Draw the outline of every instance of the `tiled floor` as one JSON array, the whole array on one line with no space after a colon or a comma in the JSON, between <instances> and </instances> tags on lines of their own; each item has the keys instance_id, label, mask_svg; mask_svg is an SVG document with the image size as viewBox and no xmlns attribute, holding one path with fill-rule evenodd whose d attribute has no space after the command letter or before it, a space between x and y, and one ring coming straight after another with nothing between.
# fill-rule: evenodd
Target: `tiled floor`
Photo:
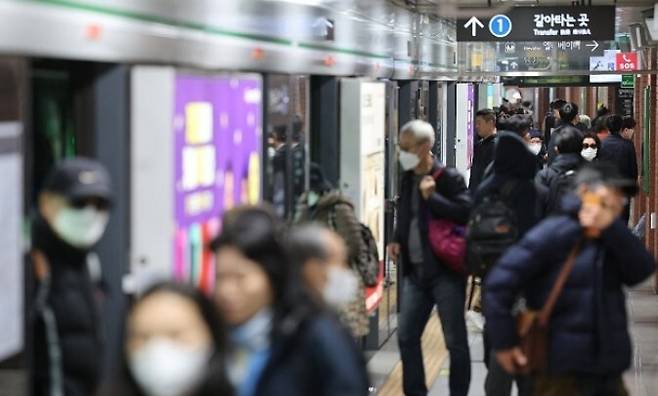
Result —
<instances>
[{"instance_id":1,"label":"tiled floor","mask_svg":"<svg viewBox=\"0 0 658 396\"><path fill-rule=\"evenodd\" d=\"M634 360L631 368L625 375L625 381L631 396L658 396L658 296L654 293L652 283L646 283L628 292L629 328L633 337L634 347ZM384 383L390 380L391 373L396 376L400 375L399 370L394 370L399 360L395 335L385 347L370 360L369 367L373 376L374 384L373 393L377 393ZM470 331L469 338L471 347L472 369L471 396L485 396L483 387L486 371L483 362L483 350L481 333ZM440 372L439 377L430 390L429 396L448 396L449 359L446 359ZM427 357L437 359L443 359L446 350L440 348L432 352L425 350ZM398 394L402 395L401 389Z\"/></svg>"}]
</instances>

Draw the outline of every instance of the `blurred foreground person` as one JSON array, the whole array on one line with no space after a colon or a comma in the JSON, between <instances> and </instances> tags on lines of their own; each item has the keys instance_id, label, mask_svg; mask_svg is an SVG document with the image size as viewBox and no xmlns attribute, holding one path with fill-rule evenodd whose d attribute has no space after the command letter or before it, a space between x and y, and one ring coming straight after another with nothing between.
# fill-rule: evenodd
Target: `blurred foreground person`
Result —
<instances>
[{"instance_id":1,"label":"blurred foreground person","mask_svg":"<svg viewBox=\"0 0 658 396\"><path fill-rule=\"evenodd\" d=\"M347 250L343 239L331 230L315 225L307 225L294 228L289 238L288 244L291 255L295 263L299 265L304 282L311 293L319 303L326 304L339 312L354 299L359 291L359 281L357 277L347 264ZM346 327L350 324L343 322Z\"/></svg>"},{"instance_id":2,"label":"blurred foreground person","mask_svg":"<svg viewBox=\"0 0 658 396\"><path fill-rule=\"evenodd\" d=\"M101 378L103 349L102 326L96 299L97 292L94 280L99 281L101 271L97 260L87 260L92 248L102 236L108 223L111 194L110 178L104 167L93 160L77 158L65 160L57 165L47 178L38 199L38 210L32 225L31 269L35 282L34 301L28 320L33 339L33 345L29 358L32 395L86 396L95 393Z\"/></svg>"},{"instance_id":3,"label":"blurred foreground person","mask_svg":"<svg viewBox=\"0 0 658 396\"><path fill-rule=\"evenodd\" d=\"M161 283L150 288L132 307L127 318L124 356L122 388L116 393L122 396L231 396L233 392L226 375L226 366L225 327L220 320L215 307L209 299L198 290L189 286L171 283Z\"/></svg>"},{"instance_id":4,"label":"blurred foreground person","mask_svg":"<svg viewBox=\"0 0 658 396\"><path fill-rule=\"evenodd\" d=\"M231 210L225 215L222 233L212 244L217 260L215 299L217 305L230 327L231 352L228 360L229 378L237 390L237 396L303 396L307 395L348 396L367 395L369 386L363 358L349 335L332 316L322 311L310 296L306 293L282 242L282 227L268 210L253 207L245 207Z\"/></svg>"},{"instance_id":5,"label":"blurred foreground person","mask_svg":"<svg viewBox=\"0 0 658 396\"><path fill-rule=\"evenodd\" d=\"M357 291L348 303L337 309L341 319L348 327L355 338L363 337L369 333L369 321L366 309L365 298L365 285L372 286L376 284L379 265L378 258L373 259L362 233L362 226L356 216L352 202L343 194L334 188L324 175L320 167L316 164L311 164L310 173L310 190L300 198L295 222L299 224L315 222L335 231L343 240L347 247L348 261L351 270L357 275Z\"/></svg>"},{"instance_id":6,"label":"blurred foreground person","mask_svg":"<svg viewBox=\"0 0 658 396\"><path fill-rule=\"evenodd\" d=\"M636 181L623 178L613 166L603 163L592 163L579 172L575 181L577 195L571 195L564 200L564 215L549 218L530 231L519 244L509 249L493 268L486 280L484 297L486 309L485 313L490 338L498 361L508 373L519 373L524 371L529 362L521 347L513 316L513 307L518 295L525 297L528 309L539 311L549 301L548 294L556 296L554 309L548 311L547 323L537 325L546 332L546 370L535 372L535 395L579 396L583 395L612 396L627 395L622 379L622 373L630 366L632 349L627 320L624 287L637 285L654 272L655 264L652 256L619 218L627 196L637 193ZM564 279L566 283L558 283L557 278Z\"/></svg>"}]
</instances>

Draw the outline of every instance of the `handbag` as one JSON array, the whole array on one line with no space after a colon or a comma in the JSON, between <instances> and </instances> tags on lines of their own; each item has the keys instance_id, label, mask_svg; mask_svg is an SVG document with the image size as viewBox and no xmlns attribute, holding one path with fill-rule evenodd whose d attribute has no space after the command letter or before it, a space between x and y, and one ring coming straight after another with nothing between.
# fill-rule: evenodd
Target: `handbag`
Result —
<instances>
[{"instance_id":1,"label":"handbag","mask_svg":"<svg viewBox=\"0 0 658 396\"><path fill-rule=\"evenodd\" d=\"M538 311L534 310L526 310L519 313L516 319L517 331L520 341L520 347L527 360L527 364L522 371L525 374L540 374L546 371L548 363L548 326L551 314L555 305L572 270L580 250L581 242L579 241L571 251L564 264L556 280L542 309Z\"/></svg>"},{"instance_id":2,"label":"handbag","mask_svg":"<svg viewBox=\"0 0 658 396\"><path fill-rule=\"evenodd\" d=\"M467 275L467 271L465 263L466 251L465 227L447 219L437 219L430 215L428 225L428 239L432 250L436 257L451 270L462 275ZM446 168L441 168L434 172L432 176L437 183Z\"/></svg>"}]
</instances>

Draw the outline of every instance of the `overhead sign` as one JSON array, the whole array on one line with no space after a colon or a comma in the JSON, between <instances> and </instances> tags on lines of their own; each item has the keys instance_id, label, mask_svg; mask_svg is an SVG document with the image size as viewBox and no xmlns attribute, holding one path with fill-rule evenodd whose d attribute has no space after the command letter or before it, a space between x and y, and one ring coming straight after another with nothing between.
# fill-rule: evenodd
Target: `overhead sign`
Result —
<instances>
[{"instance_id":1,"label":"overhead sign","mask_svg":"<svg viewBox=\"0 0 658 396\"><path fill-rule=\"evenodd\" d=\"M576 40L614 40L615 30L615 6L539 7L515 7L504 14L498 14L488 18L480 18L473 16L467 19L459 19L457 25L457 41L553 41Z\"/></svg>"},{"instance_id":2,"label":"overhead sign","mask_svg":"<svg viewBox=\"0 0 658 396\"><path fill-rule=\"evenodd\" d=\"M633 52L627 52L621 53L616 54L616 70L621 71L634 71L638 70L638 60L637 53Z\"/></svg>"}]
</instances>

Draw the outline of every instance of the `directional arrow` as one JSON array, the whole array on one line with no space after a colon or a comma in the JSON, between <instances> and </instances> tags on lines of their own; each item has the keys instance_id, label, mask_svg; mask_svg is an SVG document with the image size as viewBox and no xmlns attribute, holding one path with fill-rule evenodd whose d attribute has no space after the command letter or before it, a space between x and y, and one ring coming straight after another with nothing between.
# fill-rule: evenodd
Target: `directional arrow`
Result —
<instances>
[{"instance_id":1,"label":"directional arrow","mask_svg":"<svg viewBox=\"0 0 658 396\"><path fill-rule=\"evenodd\" d=\"M590 44L586 44L586 47L594 47L591 50L591 52L594 52L599 46L598 42L596 41L592 41L594 42Z\"/></svg>"},{"instance_id":2,"label":"directional arrow","mask_svg":"<svg viewBox=\"0 0 658 396\"><path fill-rule=\"evenodd\" d=\"M477 17L473 16L467 22L464 26L466 29L471 28L472 35L474 38L477 34L477 27L484 28L484 26L480 20Z\"/></svg>"}]
</instances>

